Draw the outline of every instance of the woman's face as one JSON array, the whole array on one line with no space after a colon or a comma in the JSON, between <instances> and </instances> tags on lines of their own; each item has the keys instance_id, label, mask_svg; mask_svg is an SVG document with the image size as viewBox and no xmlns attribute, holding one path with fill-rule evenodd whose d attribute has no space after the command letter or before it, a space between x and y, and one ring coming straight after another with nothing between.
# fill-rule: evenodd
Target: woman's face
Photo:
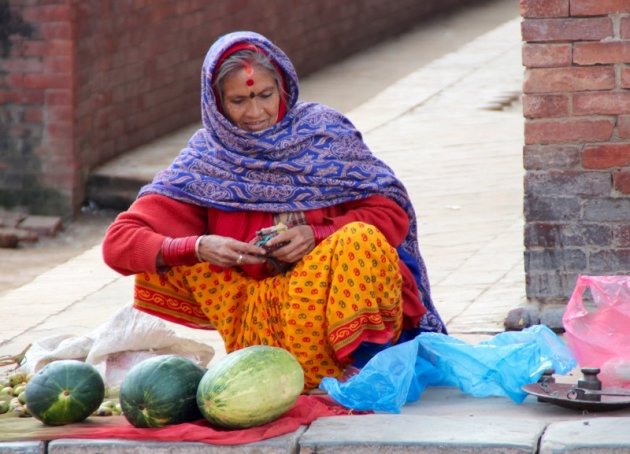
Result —
<instances>
[{"instance_id":1,"label":"woman's face","mask_svg":"<svg viewBox=\"0 0 630 454\"><path fill-rule=\"evenodd\" d=\"M277 122L280 98L279 91L272 73L258 66L251 66L249 70L241 69L227 76L223 83L223 110L228 119L239 128L251 132L261 131L270 127Z\"/></svg>"}]
</instances>

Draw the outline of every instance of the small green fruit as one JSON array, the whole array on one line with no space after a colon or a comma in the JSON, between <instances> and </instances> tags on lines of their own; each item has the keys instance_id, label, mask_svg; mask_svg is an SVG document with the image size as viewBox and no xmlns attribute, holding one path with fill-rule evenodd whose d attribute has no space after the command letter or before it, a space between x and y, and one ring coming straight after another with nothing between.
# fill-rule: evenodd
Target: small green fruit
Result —
<instances>
[{"instance_id":1,"label":"small green fruit","mask_svg":"<svg viewBox=\"0 0 630 454\"><path fill-rule=\"evenodd\" d=\"M27 379L27 375L28 374L21 372L13 374L9 378L9 382L10 386L14 387L19 384L26 383Z\"/></svg>"},{"instance_id":2,"label":"small green fruit","mask_svg":"<svg viewBox=\"0 0 630 454\"><path fill-rule=\"evenodd\" d=\"M26 386L25 384L21 384L13 387L13 395L15 396L19 396L21 393L25 391Z\"/></svg>"}]
</instances>

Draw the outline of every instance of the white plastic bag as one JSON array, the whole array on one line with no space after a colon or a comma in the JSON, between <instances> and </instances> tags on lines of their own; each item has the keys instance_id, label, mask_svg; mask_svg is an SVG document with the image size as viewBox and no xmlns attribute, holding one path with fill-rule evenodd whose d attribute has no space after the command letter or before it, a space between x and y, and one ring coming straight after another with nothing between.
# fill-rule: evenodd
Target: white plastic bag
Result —
<instances>
[{"instance_id":1,"label":"white plastic bag","mask_svg":"<svg viewBox=\"0 0 630 454\"><path fill-rule=\"evenodd\" d=\"M109 394L116 394L128 370L136 364L147 358L161 355L174 354L189 358L201 367L206 367L214 355L214 349L210 346L188 339L180 337L160 319L137 310L127 305L119 310L90 336L58 335L36 341L26 353L24 363L19 369L28 373L36 372L50 362L63 359L76 359L94 365L102 376Z\"/></svg>"},{"instance_id":2,"label":"white plastic bag","mask_svg":"<svg viewBox=\"0 0 630 454\"><path fill-rule=\"evenodd\" d=\"M25 354L25 360L19 370L29 373L35 372L39 370L49 363L56 360L73 359L84 361L93 343L93 339L86 336L75 336L67 334L59 334L42 339L32 344Z\"/></svg>"}]
</instances>

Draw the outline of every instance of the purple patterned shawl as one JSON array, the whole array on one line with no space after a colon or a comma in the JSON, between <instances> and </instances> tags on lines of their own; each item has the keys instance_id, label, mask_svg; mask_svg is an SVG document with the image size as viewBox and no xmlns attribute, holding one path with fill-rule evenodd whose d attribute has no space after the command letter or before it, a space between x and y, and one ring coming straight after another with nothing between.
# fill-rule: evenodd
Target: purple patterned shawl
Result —
<instances>
[{"instance_id":1,"label":"purple patterned shawl","mask_svg":"<svg viewBox=\"0 0 630 454\"><path fill-rule=\"evenodd\" d=\"M411 220L409 232L404 242L397 250L414 275L421 292L422 300L428 311L421 321L420 331L445 332L445 328L431 301L427 272L418 248L416 217L405 188L390 168L372 154L351 122L340 113L321 104L298 102L299 86L295 69L286 54L263 36L252 32L236 32L220 37L209 50L203 65L201 79L202 91L201 96L203 128L197 131L170 166L156 175L152 183L141 188L140 196L148 194L162 194L184 202L227 210L249 210L275 212L302 211L330 206L379 194L393 199L405 209ZM219 111L212 86L212 77L217 61L226 50L241 41L255 44L277 63L284 73L287 89L287 112L283 119L270 128L259 132L246 132L236 127Z\"/></svg>"}]
</instances>

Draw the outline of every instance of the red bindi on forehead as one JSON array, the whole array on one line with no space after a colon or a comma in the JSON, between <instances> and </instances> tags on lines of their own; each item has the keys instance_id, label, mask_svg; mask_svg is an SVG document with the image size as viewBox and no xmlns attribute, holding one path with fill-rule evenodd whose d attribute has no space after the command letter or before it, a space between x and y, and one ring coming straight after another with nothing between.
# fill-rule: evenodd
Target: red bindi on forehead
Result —
<instances>
[{"instance_id":1,"label":"red bindi on forehead","mask_svg":"<svg viewBox=\"0 0 630 454\"><path fill-rule=\"evenodd\" d=\"M244 70L246 74L248 77L246 81L246 85L249 86L253 86L255 82L254 82L253 78L254 72L253 65L252 67L251 63L246 61L245 63L244 61Z\"/></svg>"}]
</instances>

